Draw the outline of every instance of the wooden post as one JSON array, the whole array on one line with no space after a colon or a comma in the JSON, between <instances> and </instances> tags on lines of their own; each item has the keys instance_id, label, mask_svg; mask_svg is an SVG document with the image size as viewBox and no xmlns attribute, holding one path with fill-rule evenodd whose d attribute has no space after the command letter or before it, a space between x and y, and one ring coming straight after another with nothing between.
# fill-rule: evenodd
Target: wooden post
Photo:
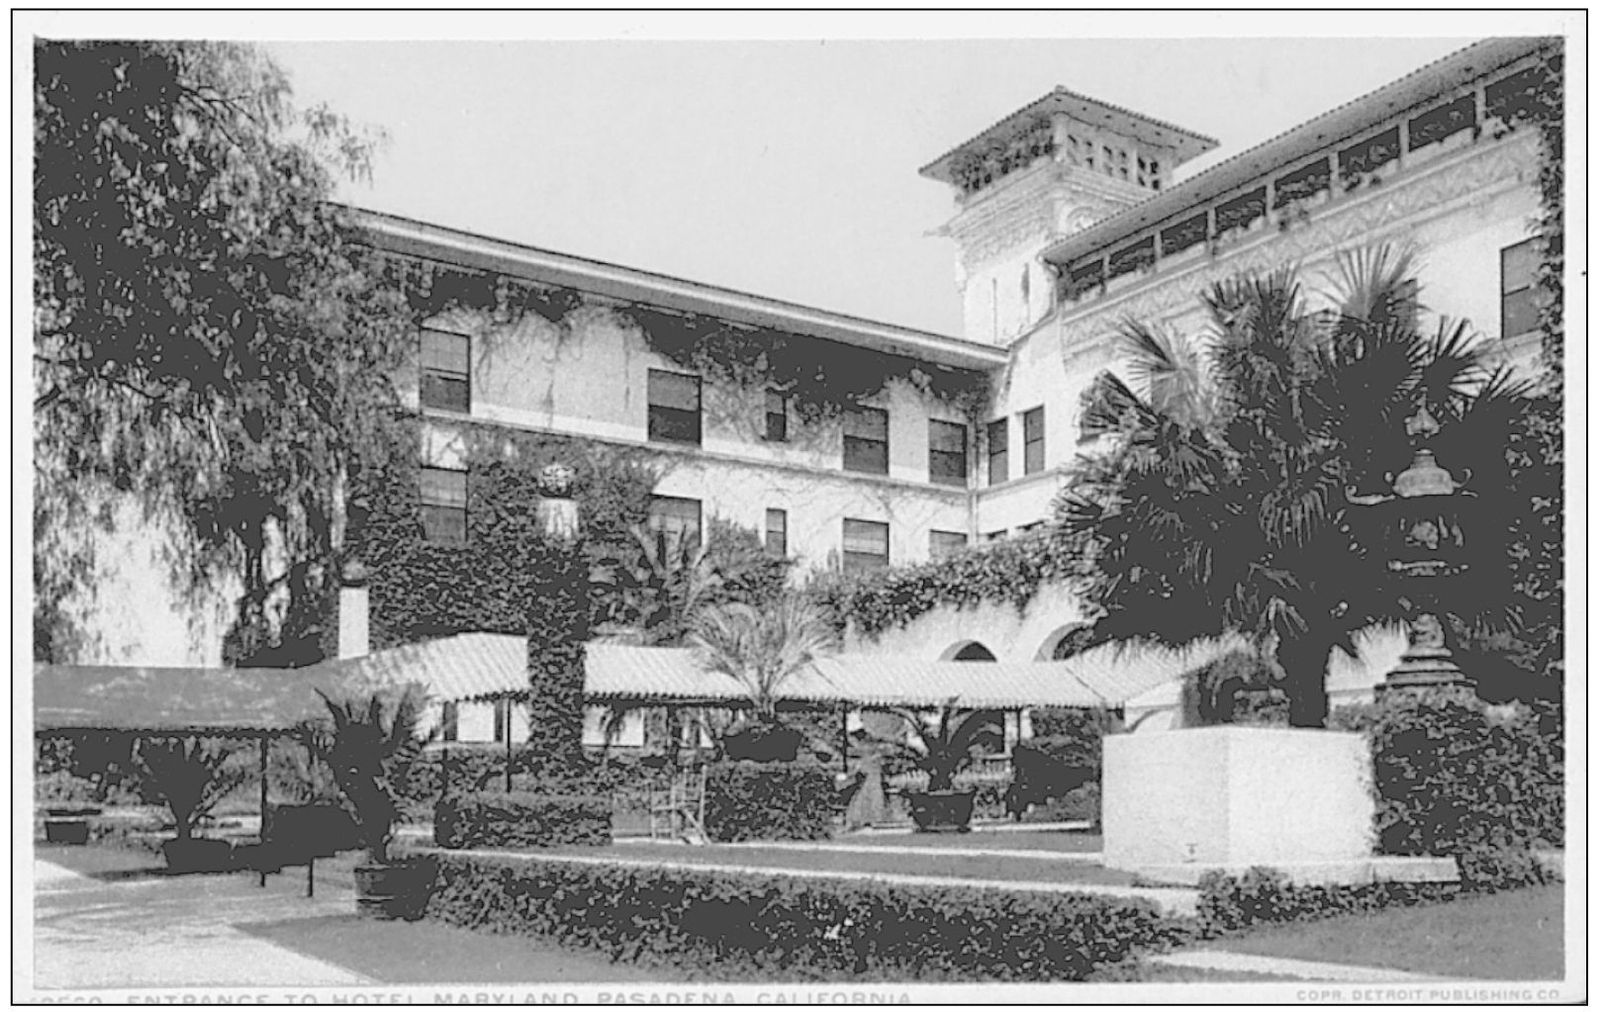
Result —
<instances>
[{"instance_id":1,"label":"wooden post","mask_svg":"<svg viewBox=\"0 0 1603 1012\"><path fill-rule=\"evenodd\" d=\"M505 736L505 792L512 793L512 770L513 754L512 739L513 735L512 726L512 697L508 696L503 699L504 712L503 725Z\"/></svg>"},{"instance_id":2,"label":"wooden post","mask_svg":"<svg viewBox=\"0 0 1603 1012\"><path fill-rule=\"evenodd\" d=\"M260 816L258 856L259 887L265 888L266 880L266 859L265 850L269 800L268 775L270 736L264 731L259 738Z\"/></svg>"},{"instance_id":3,"label":"wooden post","mask_svg":"<svg viewBox=\"0 0 1603 1012\"><path fill-rule=\"evenodd\" d=\"M842 774L849 774L849 704L843 700L841 704L841 720L840 731Z\"/></svg>"},{"instance_id":4,"label":"wooden post","mask_svg":"<svg viewBox=\"0 0 1603 1012\"><path fill-rule=\"evenodd\" d=\"M442 741L440 752L440 801L443 802L447 799L449 792L449 743Z\"/></svg>"}]
</instances>

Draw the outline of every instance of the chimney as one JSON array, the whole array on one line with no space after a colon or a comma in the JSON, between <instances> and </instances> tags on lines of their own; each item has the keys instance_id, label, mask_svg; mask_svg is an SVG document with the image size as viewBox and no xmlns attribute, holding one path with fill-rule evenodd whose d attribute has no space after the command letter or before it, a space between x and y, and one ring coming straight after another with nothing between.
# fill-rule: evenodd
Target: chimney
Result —
<instances>
[{"instance_id":1,"label":"chimney","mask_svg":"<svg viewBox=\"0 0 1603 1012\"><path fill-rule=\"evenodd\" d=\"M339 660L364 656L370 652L368 571L360 561L350 560L342 566L338 608L338 634L337 653Z\"/></svg>"}]
</instances>

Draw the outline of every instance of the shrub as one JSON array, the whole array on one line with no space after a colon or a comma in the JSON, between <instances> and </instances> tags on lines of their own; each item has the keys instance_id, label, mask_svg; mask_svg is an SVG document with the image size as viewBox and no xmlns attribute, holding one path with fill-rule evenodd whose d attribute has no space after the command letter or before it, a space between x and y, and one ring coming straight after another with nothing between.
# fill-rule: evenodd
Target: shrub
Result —
<instances>
[{"instance_id":1,"label":"shrub","mask_svg":"<svg viewBox=\"0 0 1603 1012\"><path fill-rule=\"evenodd\" d=\"M856 879L806 879L692 869L537 860L493 859L443 854L436 857L436 881L424 916L460 926L539 937L645 966L668 966L705 974L711 979L1064 981L1084 979L1099 967L1117 963L1141 948L1164 944L1170 928L1151 902L1123 898L936 885L908 885Z\"/></svg>"},{"instance_id":2,"label":"shrub","mask_svg":"<svg viewBox=\"0 0 1603 1012\"><path fill-rule=\"evenodd\" d=\"M436 845L453 848L522 846L545 847L571 844L604 846L611 842L611 804L607 797L523 793L481 792L443 799L435 808L434 831Z\"/></svg>"},{"instance_id":3,"label":"shrub","mask_svg":"<svg viewBox=\"0 0 1603 1012\"><path fill-rule=\"evenodd\" d=\"M705 827L710 838L723 843L756 839L811 840L828 838L836 817L844 814L845 802L837 788L833 771L822 765L803 763L722 762L709 765L707 769Z\"/></svg>"},{"instance_id":4,"label":"shrub","mask_svg":"<svg viewBox=\"0 0 1603 1012\"><path fill-rule=\"evenodd\" d=\"M1062 796L1050 799L1036 806L1021 816L1022 822L1090 822L1094 828L1101 828L1101 808L1100 783L1088 782Z\"/></svg>"},{"instance_id":5,"label":"shrub","mask_svg":"<svg viewBox=\"0 0 1603 1012\"><path fill-rule=\"evenodd\" d=\"M1265 924L1312 920L1344 914L1369 913L1390 907L1450 901L1459 893L1455 885L1448 883L1381 882L1358 885L1295 885L1286 874L1267 868L1252 868L1240 876L1215 871L1204 874L1199 882L1198 931L1205 937Z\"/></svg>"},{"instance_id":6,"label":"shrub","mask_svg":"<svg viewBox=\"0 0 1603 1012\"><path fill-rule=\"evenodd\" d=\"M1036 738L1018 744L1012 753L1013 782L1008 792L1008 807L1010 812L1021 813L1030 805L1039 805L1063 797L1087 784L1096 784L1100 775L1100 735L1090 738L1080 735Z\"/></svg>"},{"instance_id":7,"label":"shrub","mask_svg":"<svg viewBox=\"0 0 1603 1012\"><path fill-rule=\"evenodd\" d=\"M1482 889L1542 881L1545 873L1529 853L1538 842L1563 842L1563 746L1555 723L1544 724L1540 714L1519 706L1498 718L1483 704L1450 694L1392 696L1375 705L1347 709L1337 716L1340 724L1368 733L1374 762L1377 850L1382 854L1454 856L1466 884Z\"/></svg>"}]
</instances>

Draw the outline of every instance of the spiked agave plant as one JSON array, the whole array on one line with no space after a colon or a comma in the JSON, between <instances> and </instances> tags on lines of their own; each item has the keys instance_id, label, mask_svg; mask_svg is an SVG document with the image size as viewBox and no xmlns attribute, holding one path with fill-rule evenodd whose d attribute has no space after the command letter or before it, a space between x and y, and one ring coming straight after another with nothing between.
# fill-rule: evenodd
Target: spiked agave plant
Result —
<instances>
[{"instance_id":1,"label":"spiked agave plant","mask_svg":"<svg viewBox=\"0 0 1603 1012\"><path fill-rule=\"evenodd\" d=\"M400 784L404 784L409 768L420 758L425 741L417 732L425 700L415 687L408 686L391 706L379 692L362 698L336 701L319 691L334 724L328 759L338 786L353 812L363 845L375 865L389 862L389 847L401 814Z\"/></svg>"},{"instance_id":2,"label":"spiked agave plant","mask_svg":"<svg viewBox=\"0 0 1603 1012\"><path fill-rule=\"evenodd\" d=\"M991 711L962 709L957 705L960 697L953 696L942 707L937 724L931 726L919 712L895 707L889 711L900 717L919 740L916 748L901 741L889 742L894 746L912 751L915 765L929 775L928 791L933 792L952 791L955 777L969 765L987 737L1001 735L1002 731Z\"/></svg>"}]
</instances>

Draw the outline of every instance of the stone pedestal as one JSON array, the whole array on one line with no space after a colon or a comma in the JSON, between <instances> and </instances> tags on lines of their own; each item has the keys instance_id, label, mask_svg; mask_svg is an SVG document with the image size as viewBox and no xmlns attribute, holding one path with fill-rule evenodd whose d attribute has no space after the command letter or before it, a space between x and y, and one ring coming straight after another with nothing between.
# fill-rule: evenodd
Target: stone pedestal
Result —
<instances>
[{"instance_id":1,"label":"stone pedestal","mask_svg":"<svg viewBox=\"0 0 1603 1012\"><path fill-rule=\"evenodd\" d=\"M1104 738L1103 791L1104 864L1163 881L1193 882L1209 869L1237 873L1253 866L1274 867L1301 881L1371 881L1378 877L1457 877L1446 868L1387 874L1384 862L1372 857L1372 773L1368 745L1361 734L1303 729L1220 726Z\"/></svg>"}]
</instances>

